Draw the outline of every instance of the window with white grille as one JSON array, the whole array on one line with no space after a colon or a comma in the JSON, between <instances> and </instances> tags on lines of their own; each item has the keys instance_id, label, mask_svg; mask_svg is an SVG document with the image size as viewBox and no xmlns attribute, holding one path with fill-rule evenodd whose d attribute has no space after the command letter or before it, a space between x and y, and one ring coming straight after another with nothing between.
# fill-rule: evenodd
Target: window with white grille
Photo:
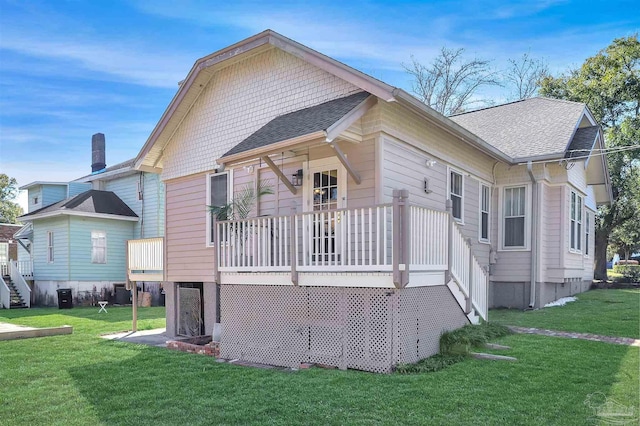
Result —
<instances>
[{"instance_id":1,"label":"window with white grille","mask_svg":"<svg viewBox=\"0 0 640 426\"><path fill-rule=\"evenodd\" d=\"M453 170L449 170L449 197L452 203L452 213L453 217L459 221L463 221L463 175Z\"/></svg>"},{"instance_id":2,"label":"window with white grille","mask_svg":"<svg viewBox=\"0 0 640 426\"><path fill-rule=\"evenodd\" d=\"M489 234L490 214L490 208L491 188L488 186L481 183L480 186L480 219L479 236L479 240L483 242L489 242L490 238Z\"/></svg>"},{"instance_id":3,"label":"window with white grille","mask_svg":"<svg viewBox=\"0 0 640 426\"><path fill-rule=\"evenodd\" d=\"M92 263L103 264L107 263L107 249L106 232L102 231L92 231L91 234L92 247L91 258Z\"/></svg>"},{"instance_id":4,"label":"window with white grille","mask_svg":"<svg viewBox=\"0 0 640 426\"><path fill-rule=\"evenodd\" d=\"M53 263L54 261L54 232L48 230L47 235L47 262L49 263Z\"/></svg>"},{"instance_id":5,"label":"window with white grille","mask_svg":"<svg viewBox=\"0 0 640 426\"><path fill-rule=\"evenodd\" d=\"M526 186L504 188L503 221L503 246L506 248L525 248L525 242L526 202Z\"/></svg>"},{"instance_id":6,"label":"window with white grille","mask_svg":"<svg viewBox=\"0 0 640 426\"><path fill-rule=\"evenodd\" d=\"M582 197L575 192L571 190L570 213L570 246L572 251L580 252L582 248L581 246L582 238Z\"/></svg>"}]
</instances>

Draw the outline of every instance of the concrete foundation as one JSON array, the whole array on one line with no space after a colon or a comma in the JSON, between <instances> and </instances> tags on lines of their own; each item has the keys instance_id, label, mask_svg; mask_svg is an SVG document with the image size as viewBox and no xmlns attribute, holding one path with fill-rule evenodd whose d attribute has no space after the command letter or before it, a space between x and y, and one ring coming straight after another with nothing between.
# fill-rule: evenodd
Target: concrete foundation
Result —
<instances>
[{"instance_id":1,"label":"concrete foundation","mask_svg":"<svg viewBox=\"0 0 640 426\"><path fill-rule=\"evenodd\" d=\"M500 282L490 281L489 304L490 308L502 308L525 309L529 307L530 299L530 282ZM564 297L573 296L588 290L591 285L591 281L585 281L580 278L568 278L562 283L537 283L536 290L536 299L533 308L540 308L549 303Z\"/></svg>"}]
</instances>

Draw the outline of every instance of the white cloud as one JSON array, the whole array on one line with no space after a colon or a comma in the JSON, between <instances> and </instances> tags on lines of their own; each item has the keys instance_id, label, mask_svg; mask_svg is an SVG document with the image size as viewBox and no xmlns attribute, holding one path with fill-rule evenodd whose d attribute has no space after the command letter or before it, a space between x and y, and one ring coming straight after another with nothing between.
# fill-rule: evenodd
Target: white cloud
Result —
<instances>
[{"instance_id":1,"label":"white cloud","mask_svg":"<svg viewBox=\"0 0 640 426\"><path fill-rule=\"evenodd\" d=\"M26 36L14 31L3 31L3 35L0 39L0 49L21 55L53 60L58 66L49 66L49 74L66 75L68 68L77 67L85 71L91 71L90 78L99 80L103 79L153 87L177 88L177 83L185 77L194 59L185 52L162 51L150 46L138 45L126 41L114 42L98 42L60 37L52 37L48 34ZM24 67L24 61L20 67Z\"/></svg>"}]
</instances>

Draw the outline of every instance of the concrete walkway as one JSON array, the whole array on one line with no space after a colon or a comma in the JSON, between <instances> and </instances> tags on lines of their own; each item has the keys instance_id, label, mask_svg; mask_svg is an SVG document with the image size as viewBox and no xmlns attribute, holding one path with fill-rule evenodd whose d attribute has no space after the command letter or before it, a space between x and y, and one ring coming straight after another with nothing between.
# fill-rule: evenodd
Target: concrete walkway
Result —
<instances>
[{"instance_id":1,"label":"concrete walkway","mask_svg":"<svg viewBox=\"0 0 640 426\"><path fill-rule=\"evenodd\" d=\"M166 347L166 342L171 339L166 335L166 331L165 327L160 329L156 329L133 332L125 332L99 336L105 339L137 344L141 344L158 347Z\"/></svg>"},{"instance_id":2,"label":"concrete walkway","mask_svg":"<svg viewBox=\"0 0 640 426\"><path fill-rule=\"evenodd\" d=\"M546 336L567 338L585 340L631 346L640 347L640 340L636 339L623 337L605 336L592 334L561 331L522 327L512 326L508 326L509 329L515 333L524 334L533 334Z\"/></svg>"},{"instance_id":3,"label":"concrete walkway","mask_svg":"<svg viewBox=\"0 0 640 426\"><path fill-rule=\"evenodd\" d=\"M37 328L18 325L7 323L0 323L0 340L8 340L51 336L67 334L71 334L74 329L70 326L65 326L45 328Z\"/></svg>"}]
</instances>

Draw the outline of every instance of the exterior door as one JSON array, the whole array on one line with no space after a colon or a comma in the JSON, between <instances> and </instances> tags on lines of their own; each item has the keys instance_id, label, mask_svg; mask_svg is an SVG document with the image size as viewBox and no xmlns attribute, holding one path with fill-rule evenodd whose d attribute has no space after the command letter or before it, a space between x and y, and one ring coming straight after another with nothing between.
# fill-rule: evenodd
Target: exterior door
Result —
<instances>
[{"instance_id":1,"label":"exterior door","mask_svg":"<svg viewBox=\"0 0 640 426\"><path fill-rule=\"evenodd\" d=\"M337 158L331 157L325 159L310 161L307 169L304 193L304 201L305 211L312 213L308 231L310 239L309 252L313 264L334 264L338 262L342 238L339 225L343 213L335 211L346 207L346 171Z\"/></svg>"}]
</instances>

